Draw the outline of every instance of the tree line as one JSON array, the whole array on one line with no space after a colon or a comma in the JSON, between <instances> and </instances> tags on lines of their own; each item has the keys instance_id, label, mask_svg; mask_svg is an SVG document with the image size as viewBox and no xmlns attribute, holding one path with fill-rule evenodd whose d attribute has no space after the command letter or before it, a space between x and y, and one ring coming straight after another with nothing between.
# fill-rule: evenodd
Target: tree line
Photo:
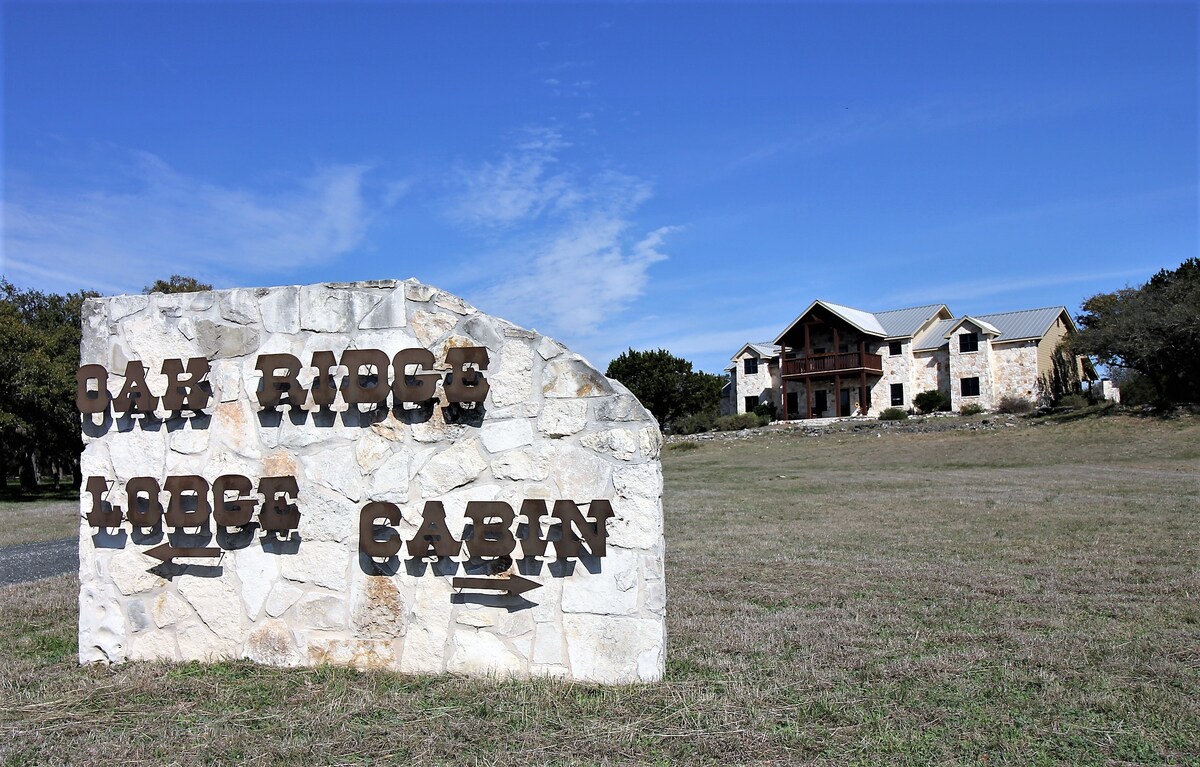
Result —
<instances>
[{"instance_id":1,"label":"tree line","mask_svg":"<svg viewBox=\"0 0 1200 767\"><path fill-rule=\"evenodd\" d=\"M74 400L81 337L80 316L84 300L101 294L90 290L60 295L19 288L0 276L0 444L0 489L15 475L25 489L35 489L48 475L56 485L67 479L78 485L82 425ZM1143 285L1095 295L1084 301L1077 319L1081 331L1070 341L1070 352L1092 357L1112 370L1127 402L1183 403L1200 401L1200 259L1191 258L1173 270L1161 270ZM716 413L726 377L692 370L692 364L664 349L637 351L631 348L609 363L607 375L624 383L669 431L685 418ZM209 290L213 287L188 276L174 275L145 287L143 293L173 293Z\"/></svg>"},{"instance_id":2,"label":"tree line","mask_svg":"<svg viewBox=\"0 0 1200 767\"><path fill-rule=\"evenodd\" d=\"M96 291L56 294L20 288L0 276L0 489L6 488L10 477L16 475L23 490L34 491L47 476L57 488L67 477L77 487L80 481L79 457L82 447L80 416L75 407L76 371L80 363L81 311L85 299L101 295ZM174 275L145 287L143 293L210 290L212 286L186 276Z\"/></svg>"}]
</instances>

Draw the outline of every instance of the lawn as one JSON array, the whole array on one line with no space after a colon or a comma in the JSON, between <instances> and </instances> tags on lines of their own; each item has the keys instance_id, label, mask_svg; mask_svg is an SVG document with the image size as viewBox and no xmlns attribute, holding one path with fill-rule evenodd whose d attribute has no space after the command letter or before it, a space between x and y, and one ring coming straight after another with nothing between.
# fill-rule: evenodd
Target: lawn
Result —
<instances>
[{"instance_id":1,"label":"lawn","mask_svg":"<svg viewBox=\"0 0 1200 767\"><path fill-rule=\"evenodd\" d=\"M1047 425L942 433L779 434L665 450L669 636L668 675L663 684L612 688L547 681L523 682L363 673L337 668L278 670L247 664L130 664L110 669L75 666L75 579L69 576L0 589L0 764L394 764L410 762L472 764L764 763L785 764L1200 764L1200 421L1105 416Z\"/></svg>"},{"instance_id":2,"label":"lawn","mask_svg":"<svg viewBox=\"0 0 1200 767\"><path fill-rule=\"evenodd\" d=\"M31 493L22 493L14 481L0 490L0 547L18 544L52 540L79 535L79 494L68 479L59 490L55 490L48 484Z\"/></svg>"}]
</instances>

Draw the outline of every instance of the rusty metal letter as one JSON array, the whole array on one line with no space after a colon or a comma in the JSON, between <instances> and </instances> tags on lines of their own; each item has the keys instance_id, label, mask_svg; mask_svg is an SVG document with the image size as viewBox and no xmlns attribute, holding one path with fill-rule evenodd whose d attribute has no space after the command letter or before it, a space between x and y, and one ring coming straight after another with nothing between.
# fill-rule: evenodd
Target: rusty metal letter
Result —
<instances>
[{"instance_id":1,"label":"rusty metal letter","mask_svg":"<svg viewBox=\"0 0 1200 767\"><path fill-rule=\"evenodd\" d=\"M278 477L262 477L259 482L259 491L264 495L265 500L259 516L261 526L264 531L286 531L298 528L300 517L300 513L295 503L289 502L298 498L298 481L292 476L280 476Z\"/></svg>"},{"instance_id":2,"label":"rusty metal letter","mask_svg":"<svg viewBox=\"0 0 1200 767\"><path fill-rule=\"evenodd\" d=\"M158 407L159 398L151 394L145 379L145 369L140 361L134 360L127 363L125 373L125 383L118 395L112 399L113 410L118 413L151 413Z\"/></svg>"},{"instance_id":3,"label":"rusty metal letter","mask_svg":"<svg viewBox=\"0 0 1200 767\"><path fill-rule=\"evenodd\" d=\"M225 527L243 527L249 524L259 503L257 497L253 495L253 484L249 478L241 475L221 475L213 482L213 498L214 502L213 517L216 524ZM235 499L226 499L226 493L235 493Z\"/></svg>"},{"instance_id":4,"label":"rusty metal letter","mask_svg":"<svg viewBox=\"0 0 1200 767\"><path fill-rule=\"evenodd\" d=\"M526 536L521 540L522 553L523 557L532 557L544 555L548 541L541 537L541 519L548 514L545 499L524 499L520 513L526 520Z\"/></svg>"},{"instance_id":5,"label":"rusty metal letter","mask_svg":"<svg viewBox=\"0 0 1200 767\"><path fill-rule=\"evenodd\" d=\"M481 371L488 369L489 359L487 349L483 347L456 347L447 351L446 358L451 370L447 375L444 388L447 398L450 402L481 402L485 399L490 386ZM466 368L467 364L475 364L479 369Z\"/></svg>"},{"instance_id":6,"label":"rusty metal letter","mask_svg":"<svg viewBox=\"0 0 1200 767\"><path fill-rule=\"evenodd\" d=\"M179 380L184 371L183 361L179 359L167 359L163 361L161 372L167 376L167 387L162 397L163 408L169 411L189 410L196 412L208 406L211 394L202 387L202 380L210 372L210 365L207 357L188 358L186 371L190 380L184 381Z\"/></svg>"},{"instance_id":7,"label":"rusty metal letter","mask_svg":"<svg viewBox=\"0 0 1200 767\"><path fill-rule=\"evenodd\" d=\"M263 372L262 389L257 394L260 407L264 409L277 408L282 402L283 395L287 393L287 403L293 408L298 408L304 404L305 394L298 380L298 374L301 366L299 360L290 353L260 355L257 359L255 368ZM278 375L278 370L285 370L286 374Z\"/></svg>"},{"instance_id":8,"label":"rusty metal letter","mask_svg":"<svg viewBox=\"0 0 1200 767\"><path fill-rule=\"evenodd\" d=\"M135 477L130 479L126 485L126 489L128 508L126 512L126 518L135 529L157 527L162 518L162 507L158 497L160 489L157 480L151 477ZM146 506L144 510L140 508L139 495L146 495Z\"/></svg>"},{"instance_id":9,"label":"rusty metal letter","mask_svg":"<svg viewBox=\"0 0 1200 767\"><path fill-rule=\"evenodd\" d=\"M467 541L468 551L472 557L497 557L510 555L515 548L516 541L510 529L515 517L512 507L505 501L468 501L465 513L472 521L473 529L471 538ZM500 520L490 522L486 520Z\"/></svg>"},{"instance_id":10,"label":"rusty metal letter","mask_svg":"<svg viewBox=\"0 0 1200 767\"><path fill-rule=\"evenodd\" d=\"M453 538L447 529L443 504L439 501L427 501L423 511L422 524L414 536L407 544L409 555L414 558L422 558L433 555L440 557L447 557L459 554L461 547L461 542Z\"/></svg>"},{"instance_id":11,"label":"rusty metal letter","mask_svg":"<svg viewBox=\"0 0 1200 767\"><path fill-rule=\"evenodd\" d=\"M590 505L589 515L595 520L590 523L581 513L576 503L568 500L557 500L554 506L554 516L561 520L561 539L554 542L557 558L579 557L582 552L581 540L586 541L588 552L594 557L604 557L606 553L606 521L614 515L609 500L593 500Z\"/></svg>"},{"instance_id":12,"label":"rusty metal letter","mask_svg":"<svg viewBox=\"0 0 1200 767\"><path fill-rule=\"evenodd\" d=\"M165 490L170 494L166 514L166 525L175 528L190 528L206 526L210 516L209 489L208 483L203 477L196 475L174 475L166 477ZM183 499L186 492L195 493L197 504L195 511L186 511L183 506Z\"/></svg>"},{"instance_id":13,"label":"rusty metal letter","mask_svg":"<svg viewBox=\"0 0 1200 767\"><path fill-rule=\"evenodd\" d=\"M426 402L436 397L436 386L441 377L438 373L422 374L418 371L433 369L435 361L433 353L426 349L412 348L398 351L393 359L394 379L392 385L394 397L394 404ZM410 364L417 368L411 376L407 372L407 368Z\"/></svg>"},{"instance_id":14,"label":"rusty metal letter","mask_svg":"<svg viewBox=\"0 0 1200 767\"><path fill-rule=\"evenodd\" d=\"M340 363L348 369L348 374L343 383L343 397L348 406L363 403L376 404L386 401L389 391L387 384L388 379L389 359L385 353L377 349L348 349L342 355ZM371 385L367 385L370 375L360 372L363 367L375 367L375 380Z\"/></svg>"},{"instance_id":15,"label":"rusty metal letter","mask_svg":"<svg viewBox=\"0 0 1200 767\"><path fill-rule=\"evenodd\" d=\"M77 384L76 403L77 409L82 413L88 414L105 412L110 404L111 396L107 388L108 372L103 366L96 364L87 364L78 368L76 375ZM89 391L87 383L94 379L97 383L97 390L93 392Z\"/></svg>"},{"instance_id":16,"label":"rusty metal letter","mask_svg":"<svg viewBox=\"0 0 1200 767\"><path fill-rule=\"evenodd\" d=\"M328 407L334 403L337 390L332 370L337 367L337 362L333 351L316 351L312 357L312 365L317 371L313 381L311 392L314 404L324 407Z\"/></svg>"},{"instance_id":17,"label":"rusty metal letter","mask_svg":"<svg viewBox=\"0 0 1200 767\"><path fill-rule=\"evenodd\" d=\"M387 537L382 540L375 538L375 520L382 517L390 525L398 524L401 520L401 512L397 506L389 502L378 501L369 503L360 512L359 534L360 550L371 558L388 558L398 554L403 542L395 528L387 528Z\"/></svg>"},{"instance_id":18,"label":"rusty metal letter","mask_svg":"<svg viewBox=\"0 0 1200 767\"><path fill-rule=\"evenodd\" d=\"M99 476L88 476L86 483L86 490L92 497L92 509L86 516L89 526L96 528L112 528L119 527L122 521L122 513L120 507L115 507L103 500L103 496L108 493L108 484L106 478Z\"/></svg>"}]
</instances>

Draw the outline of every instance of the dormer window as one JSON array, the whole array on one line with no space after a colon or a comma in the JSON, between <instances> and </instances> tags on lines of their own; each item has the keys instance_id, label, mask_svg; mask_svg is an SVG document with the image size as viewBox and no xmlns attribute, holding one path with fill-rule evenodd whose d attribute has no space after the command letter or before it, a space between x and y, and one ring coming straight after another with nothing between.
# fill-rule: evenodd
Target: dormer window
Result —
<instances>
[{"instance_id":1,"label":"dormer window","mask_svg":"<svg viewBox=\"0 0 1200 767\"><path fill-rule=\"evenodd\" d=\"M971 352L977 352L979 343L978 333L964 333L959 335L960 343L960 352L964 353Z\"/></svg>"}]
</instances>

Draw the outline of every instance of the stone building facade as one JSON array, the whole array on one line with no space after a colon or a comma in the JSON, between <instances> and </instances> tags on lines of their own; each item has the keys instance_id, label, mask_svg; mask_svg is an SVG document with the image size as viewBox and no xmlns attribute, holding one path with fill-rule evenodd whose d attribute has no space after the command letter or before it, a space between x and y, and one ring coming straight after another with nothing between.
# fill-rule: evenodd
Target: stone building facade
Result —
<instances>
[{"instance_id":1,"label":"stone building facade","mask_svg":"<svg viewBox=\"0 0 1200 767\"><path fill-rule=\"evenodd\" d=\"M1016 397L1035 402L1044 396L1039 383L1051 370L1053 354L1065 337L1077 331L1065 307L1060 306L987 315L955 317L944 303L874 313L818 300L802 312L772 343L748 343L733 357L726 400L730 412L746 412L752 398L776 403L781 418L812 418L878 414L890 406L912 411L916 395L929 390L941 391L955 410L974 402L986 410L994 409L1004 397ZM1080 377L1087 378L1091 368L1078 359Z\"/></svg>"}]
</instances>

